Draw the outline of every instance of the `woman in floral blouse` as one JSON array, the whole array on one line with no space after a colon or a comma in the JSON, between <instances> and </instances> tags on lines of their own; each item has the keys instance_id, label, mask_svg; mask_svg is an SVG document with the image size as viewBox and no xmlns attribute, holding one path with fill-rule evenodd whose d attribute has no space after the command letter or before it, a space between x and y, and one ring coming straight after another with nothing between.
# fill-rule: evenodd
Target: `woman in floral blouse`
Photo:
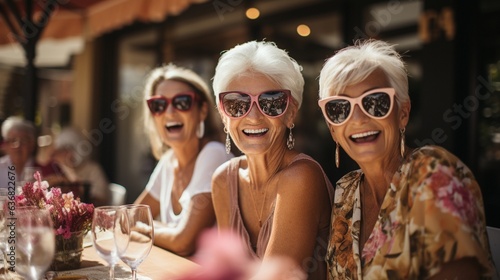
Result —
<instances>
[{"instance_id":1,"label":"woman in floral blouse","mask_svg":"<svg viewBox=\"0 0 500 280\"><path fill-rule=\"evenodd\" d=\"M332 136L337 145L335 161L339 165L338 153L341 146L362 169L348 173L337 182L327 257L329 279L489 279L495 274L491 258L485 225L484 209L480 189L471 171L457 158L443 148L432 146L410 149L405 144L404 132L408 123L411 105L408 93L408 80L404 63L393 47L384 42L373 40L368 40L342 50L327 61L320 74L320 105Z\"/></svg>"}]
</instances>

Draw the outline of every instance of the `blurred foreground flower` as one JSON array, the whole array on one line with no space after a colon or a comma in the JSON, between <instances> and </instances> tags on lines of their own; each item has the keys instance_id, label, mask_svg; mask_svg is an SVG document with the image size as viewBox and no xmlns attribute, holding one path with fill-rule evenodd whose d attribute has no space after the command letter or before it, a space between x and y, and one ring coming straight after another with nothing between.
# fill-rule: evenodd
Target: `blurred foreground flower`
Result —
<instances>
[{"instance_id":1,"label":"blurred foreground flower","mask_svg":"<svg viewBox=\"0 0 500 280\"><path fill-rule=\"evenodd\" d=\"M247 253L244 244L239 236L229 231L218 232L215 228L204 232L199 239L199 243L198 250L194 257L194 261L200 265L199 269L190 272L174 279L177 280L246 280L250 279L259 280L301 280L307 278L306 274L297 267L290 259L283 257L270 258L263 262L253 258Z\"/></svg>"}]
</instances>

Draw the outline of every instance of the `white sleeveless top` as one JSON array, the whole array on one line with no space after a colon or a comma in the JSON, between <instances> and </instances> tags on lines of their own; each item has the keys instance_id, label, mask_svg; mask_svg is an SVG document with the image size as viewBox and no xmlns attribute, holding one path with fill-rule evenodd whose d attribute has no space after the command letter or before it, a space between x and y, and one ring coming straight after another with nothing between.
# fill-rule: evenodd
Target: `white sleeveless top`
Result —
<instances>
[{"instance_id":1,"label":"white sleeveless top","mask_svg":"<svg viewBox=\"0 0 500 280\"><path fill-rule=\"evenodd\" d=\"M146 190L156 199L160 202L160 221L172 227L176 227L186 214L191 200L195 195L202 193L211 193L211 182L212 176L216 168L234 156L231 154L226 154L224 145L222 143L213 141L206 144L198 155L191 180L179 200L183 210L177 215L174 213L171 201L171 195L173 183L173 170L177 161L172 149L168 150L162 157L155 168L146 186Z\"/></svg>"}]
</instances>

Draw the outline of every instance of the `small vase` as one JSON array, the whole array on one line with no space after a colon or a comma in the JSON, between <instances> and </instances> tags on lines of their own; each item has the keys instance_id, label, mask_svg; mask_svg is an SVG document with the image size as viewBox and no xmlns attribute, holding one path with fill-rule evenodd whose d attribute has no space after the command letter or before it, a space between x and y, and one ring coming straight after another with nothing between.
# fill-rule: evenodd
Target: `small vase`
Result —
<instances>
[{"instance_id":1,"label":"small vase","mask_svg":"<svg viewBox=\"0 0 500 280\"><path fill-rule=\"evenodd\" d=\"M83 241L85 234L84 230L72 233L70 238L66 239L61 235L56 235L55 239L56 243L56 246L54 258L50 268L50 270L57 271L69 270L76 269L80 268L81 262L81 257L83 250Z\"/></svg>"}]
</instances>

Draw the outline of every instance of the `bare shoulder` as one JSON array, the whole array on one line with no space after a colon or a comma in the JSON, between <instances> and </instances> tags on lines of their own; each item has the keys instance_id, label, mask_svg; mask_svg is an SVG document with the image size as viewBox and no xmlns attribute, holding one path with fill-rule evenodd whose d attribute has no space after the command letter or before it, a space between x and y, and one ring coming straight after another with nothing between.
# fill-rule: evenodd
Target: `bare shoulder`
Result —
<instances>
[{"instance_id":1,"label":"bare shoulder","mask_svg":"<svg viewBox=\"0 0 500 280\"><path fill-rule=\"evenodd\" d=\"M227 161L216 168L212 177L212 193L221 191L227 189L227 175L230 165L230 161Z\"/></svg>"},{"instance_id":2,"label":"bare shoulder","mask_svg":"<svg viewBox=\"0 0 500 280\"><path fill-rule=\"evenodd\" d=\"M329 189L330 185L325 177L320 165L312 160L306 159L293 162L284 169L280 175L277 184L277 195L275 212L276 216L280 215L280 218L275 221L278 223L289 223L293 220L292 224L296 223L301 226L308 225L307 228L314 229L314 233L309 231L309 234L316 234L317 229L329 226L329 219L331 211L330 203L331 199Z\"/></svg>"},{"instance_id":3,"label":"bare shoulder","mask_svg":"<svg viewBox=\"0 0 500 280\"><path fill-rule=\"evenodd\" d=\"M218 167L215 171L212 177L212 200L217 222L219 228L225 228L230 227L230 220L229 211L231 206L230 195L230 191L228 187L228 171L230 167L230 161L227 161Z\"/></svg>"},{"instance_id":4,"label":"bare shoulder","mask_svg":"<svg viewBox=\"0 0 500 280\"><path fill-rule=\"evenodd\" d=\"M279 183L278 188L279 191L296 192L306 194L312 192L324 194L327 189L327 185L322 169L319 164L312 160L305 159L301 160L297 160L285 168L282 172Z\"/></svg>"}]
</instances>

